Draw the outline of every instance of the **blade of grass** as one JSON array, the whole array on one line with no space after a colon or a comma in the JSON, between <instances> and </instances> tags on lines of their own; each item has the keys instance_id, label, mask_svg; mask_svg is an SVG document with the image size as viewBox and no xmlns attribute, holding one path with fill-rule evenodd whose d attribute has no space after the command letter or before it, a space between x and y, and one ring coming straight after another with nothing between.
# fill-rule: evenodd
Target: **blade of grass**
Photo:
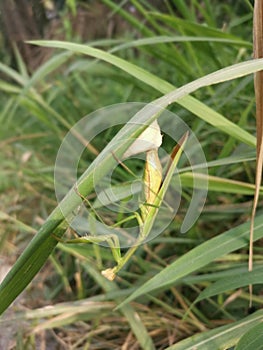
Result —
<instances>
[{"instance_id":1,"label":"blade of grass","mask_svg":"<svg viewBox=\"0 0 263 350\"><path fill-rule=\"evenodd\" d=\"M196 303L200 301L218 294L223 293L227 291L236 289L245 286L256 284L263 284L263 271L262 266L259 266L252 271L253 272L248 271L241 273L243 274L221 278L210 286L201 292L195 302Z\"/></svg>"},{"instance_id":2,"label":"blade of grass","mask_svg":"<svg viewBox=\"0 0 263 350\"><path fill-rule=\"evenodd\" d=\"M251 49L251 43L239 39L227 38L212 37L206 36L197 36L199 37L191 36L167 36L163 35L161 36L156 36L148 38L144 38L129 42L123 43L117 46L110 50L111 54L112 53L129 48L150 45L154 45L162 43L181 42L215 42L225 44L233 45L242 46L242 47L247 46Z\"/></svg>"},{"instance_id":3,"label":"blade of grass","mask_svg":"<svg viewBox=\"0 0 263 350\"><path fill-rule=\"evenodd\" d=\"M245 223L226 232L196 247L178 259L140 287L129 297L120 304L120 306L126 305L129 302L140 296L148 293L152 291L166 286L175 284L180 279L206 265L217 258L221 257L231 252L241 248L247 245L249 238L249 231L250 223ZM255 219L255 232L254 239L255 241L263 237L263 216L260 216Z\"/></svg>"},{"instance_id":4,"label":"blade of grass","mask_svg":"<svg viewBox=\"0 0 263 350\"><path fill-rule=\"evenodd\" d=\"M252 315L242 319L241 321L238 321L226 326L219 327L211 331L203 332L192 337L190 337L176 344L165 349L167 350L188 350L201 349L203 350L228 349L235 345L244 333L244 332L248 331L259 323L263 321L263 311L258 311Z\"/></svg>"},{"instance_id":5,"label":"blade of grass","mask_svg":"<svg viewBox=\"0 0 263 350\"><path fill-rule=\"evenodd\" d=\"M64 49L77 53L85 54L105 61L115 66L151 86L158 91L167 94L176 88L169 83L165 81L137 66L118 57L104 51L85 45L76 44L68 42L56 41L30 41L30 43L46 47L52 47ZM190 94L194 90L177 99L177 103L208 123L214 126L220 130L241 141L253 146L255 145L255 138L244 130L207 106L194 98L186 95ZM209 82L207 81L203 86L219 83L219 81L215 81L211 75L207 75ZM229 78L222 73L220 80L222 82L233 79L235 77ZM240 65L249 65L249 61ZM243 76L242 72L239 77Z\"/></svg>"},{"instance_id":6,"label":"blade of grass","mask_svg":"<svg viewBox=\"0 0 263 350\"><path fill-rule=\"evenodd\" d=\"M198 173L187 172L180 175L181 185L184 187L193 187L193 181L195 180L194 186L199 189L206 188L208 181L209 187L209 191L215 191L223 193L243 194L248 195L252 195L255 190L255 185L248 183L243 182L224 178ZM260 194L263 194L263 187L260 187Z\"/></svg>"},{"instance_id":7,"label":"blade of grass","mask_svg":"<svg viewBox=\"0 0 263 350\"><path fill-rule=\"evenodd\" d=\"M196 36L205 36L213 38L222 38L235 40L239 41L241 39L240 38L234 35L225 32L219 29L209 26L205 26L202 24L198 23L194 23L191 21L186 20L175 16L172 16L158 12L156 13L152 13L152 16L161 21L167 24L168 23L172 25L173 27L178 28L182 28L188 33L190 33ZM247 42L245 46L248 47L252 47L251 43Z\"/></svg>"},{"instance_id":8,"label":"blade of grass","mask_svg":"<svg viewBox=\"0 0 263 350\"><path fill-rule=\"evenodd\" d=\"M245 350L258 349L262 348L263 340L263 324L261 321L260 323L251 329L250 329L242 336L237 345L234 350Z\"/></svg>"},{"instance_id":9,"label":"blade of grass","mask_svg":"<svg viewBox=\"0 0 263 350\"><path fill-rule=\"evenodd\" d=\"M232 164L245 162L254 161L256 158L255 152L251 151L249 152L243 152L242 154L238 155L232 155L228 157L216 159L217 160L210 161L205 163L194 165L190 167L185 167L177 170L181 173L194 169L194 170L201 169L205 167L211 168L216 167L223 167L224 165L228 165Z\"/></svg>"}]
</instances>

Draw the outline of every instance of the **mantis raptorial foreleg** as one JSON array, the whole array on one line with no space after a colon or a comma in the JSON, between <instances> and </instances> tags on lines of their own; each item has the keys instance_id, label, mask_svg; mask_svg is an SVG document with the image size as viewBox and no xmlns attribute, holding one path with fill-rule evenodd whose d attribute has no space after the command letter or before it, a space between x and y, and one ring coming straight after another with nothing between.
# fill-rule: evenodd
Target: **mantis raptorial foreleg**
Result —
<instances>
[{"instance_id":1,"label":"mantis raptorial foreleg","mask_svg":"<svg viewBox=\"0 0 263 350\"><path fill-rule=\"evenodd\" d=\"M160 207L163 201L177 164L180 158L183 148L188 136L187 132L175 147L172 153L172 157L169 163L163 181L161 178L157 179L154 178L154 173L160 175L160 167L158 163L159 161L157 150L155 150L154 154L150 153L148 159L146 156L146 161L144 177L144 194L146 202L141 206L141 217L138 213L137 219L140 227L140 233L136 243L132 246L120 260L118 264L114 268L108 269L102 272L104 276L112 280L120 270L122 268L135 252L140 244L143 243L149 234ZM150 162L151 164L147 163L147 159Z\"/></svg>"},{"instance_id":2,"label":"mantis raptorial foreleg","mask_svg":"<svg viewBox=\"0 0 263 350\"><path fill-rule=\"evenodd\" d=\"M103 275L110 280L114 279L117 273L126 263L134 253L140 244L142 244L149 235L155 220L163 201L177 164L188 136L188 132L183 136L174 149L164 177L162 177L162 169L158 154L158 149L161 144L162 138L157 121L151 124L130 147L125 153L123 157L128 157L137 153L146 152L146 157L143 181L143 188L144 202L140 206L140 213L134 212L132 216L125 218L117 223L110 223L111 228L118 227L129 220L136 218L139 228L139 234L132 247L129 248L125 254L121 256L119 240L118 236L112 233L100 235L96 235L96 224L94 224L94 215L101 219L98 213L94 210L89 202L88 203L92 210L92 215L89 216L93 233L92 235L83 236L66 242L69 243L99 243L106 242L111 249L114 259L117 263L115 267L102 271ZM87 199L80 194L83 201L87 201ZM146 141L146 146L144 146L143 141ZM121 164L123 162L116 160ZM116 158L113 153L114 158Z\"/></svg>"}]
</instances>

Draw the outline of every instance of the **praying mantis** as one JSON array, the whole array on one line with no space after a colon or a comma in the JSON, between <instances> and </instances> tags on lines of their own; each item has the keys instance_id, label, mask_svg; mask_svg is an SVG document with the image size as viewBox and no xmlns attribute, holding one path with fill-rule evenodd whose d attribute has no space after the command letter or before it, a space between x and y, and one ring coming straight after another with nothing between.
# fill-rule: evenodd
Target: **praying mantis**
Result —
<instances>
[{"instance_id":1,"label":"praying mantis","mask_svg":"<svg viewBox=\"0 0 263 350\"><path fill-rule=\"evenodd\" d=\"M117 274L123 267L136 251L139 245L143 243L149 235L170 183L188 137L188 131L184 134L172 151L164 176L162 174L162 166L158 154L158 149L162 142L162 137L158 123L155 121L149 125L133 143L124 154L122 158L127 158L133 155L144 152L146 153L143 181L143 202L139 205L140 210L131 216L138 221L139 233L134 244L128 249L124 255L121 255L121 251L118 236L115 234L87 235L65 241L65 243L97 243L106 242L111 249L116 265L101 272L108 280L114 280ZM94 223L96 213L94 212L89 217L90 223L90 227L95 226Z\"/></svg>"}]
</instances>

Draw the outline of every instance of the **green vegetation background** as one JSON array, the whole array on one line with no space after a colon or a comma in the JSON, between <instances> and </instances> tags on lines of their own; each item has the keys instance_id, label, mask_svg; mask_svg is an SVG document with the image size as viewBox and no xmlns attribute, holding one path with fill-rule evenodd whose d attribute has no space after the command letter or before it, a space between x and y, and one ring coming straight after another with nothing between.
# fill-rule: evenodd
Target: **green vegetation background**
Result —
<instances>
[{"instance_id":1,"label":"green vegetation background","mask_svg":"<svg viewBox=\"0 0 263 350\"><path fill-rule=\"evenodd\" d=\"M254 190L255 154L255 130L253 76L249 74L240 79L230 80L214 86L210 85L195 92L191 95L211 109L192 110L186 106L175 104L169 107L189 125L202 145L208 162L210 179L208 196L205 207L198 221L190 231L182 236L178 231L191 197L191 184L187 183L183 191L183 199L178 217L161 236L140 248L114 282L107 281L100 273L101 269L112 266L114 262L109 249L96 245L74 245L59 244L52 253L43 268L17 302L3 317L0 326L17 349L36 349L41 346L71 349L192 349L256 349L257 344L262 344L262 311L257 311L248 316L248 283L254 284L253 302L256 309L262 308L262 244L255 242L255 269L252 275L247 274L249 219ZM1 166L0 174L1 218L1 262L5 270L12 265L57 205L54 191L53 174L57 151L67 131L84 116L104 106L126 102L150 102L175 88L227 66L250 60L252 56L252 30L253 8L249 1L166 1L161 8L152 1L132 1L124 6L108 0L100 2L107 10L107 19L119 24L114 35L106 31L105 36L90 38L87 45L102 49L102 59L93 58L92 49L86 56L78 46L54 43L54 47L63 47L68 50L42 48L43 62L33 69L16 49L12 61L2 45L0 70L1 108L0 120ZM59 26L50 38L83 44L83 38L74 32L73 19L78 13L80 4L69 0L60 13L61 19ZM110 59L107 52L135 65L134 70L107 63ZM100 152L117 131L112 129L95 141L94 145ZM255 232L255 241L262 237L262 216L259 211ZM81 169L85 170L96 156L88 151ZM134 303L114 308L133 293L137 298ZM96 18L95 2L81 6ZM123 168L117 182L130 177ZM135 67L139 67L152 74L140 76ZM17 334L17 316L23 325ZM225 117L225 124L217 123L219 116ZM226 120L230 121L239 129L229 128ZM167 149L172 147L168 140Z\"/></svg>"}]
</instances>

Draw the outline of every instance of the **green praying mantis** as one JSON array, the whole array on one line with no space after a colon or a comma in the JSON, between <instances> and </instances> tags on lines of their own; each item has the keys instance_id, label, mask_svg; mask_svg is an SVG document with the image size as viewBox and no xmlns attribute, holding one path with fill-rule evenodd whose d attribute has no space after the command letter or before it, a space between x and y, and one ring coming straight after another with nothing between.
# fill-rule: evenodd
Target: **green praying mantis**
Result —
<instances>
[{"instance_id":1,"label":"green praying mantis","mask_svg":"<svg viewBox=\"0 0 263 350\"><path fill-rule=\"evenodd\" d=\"M65 243L99 243L106 242L110 248L114 259L116 263L114 267L106 269L101 272L108 280L114 280L117 274L123 267L136 251L139 245L143 243L149 235L157 216L159 209L163 202L164 198L181 155L188 137L188 131L184 134L172 151L164 176L162 174L162 168L158 153L158 149L162 142L162 137L158 123L155 121L139 136L124 154L124 158L128 158L132 155L143 152L146 153L143 181L143 202L139 205L140 210L128 218L129 220L132 218L137 220L139 228L139 233L134 244L122 256L119 241L119 237L115 234L87 235L65 241ZM95 227L95 220L96 212L94 211L89 217L89 223L90 227ZM123 219L118 225L122 223L127 219ZM84 202L88 199L82 198Z\"/></svg>"}]
</instances>

